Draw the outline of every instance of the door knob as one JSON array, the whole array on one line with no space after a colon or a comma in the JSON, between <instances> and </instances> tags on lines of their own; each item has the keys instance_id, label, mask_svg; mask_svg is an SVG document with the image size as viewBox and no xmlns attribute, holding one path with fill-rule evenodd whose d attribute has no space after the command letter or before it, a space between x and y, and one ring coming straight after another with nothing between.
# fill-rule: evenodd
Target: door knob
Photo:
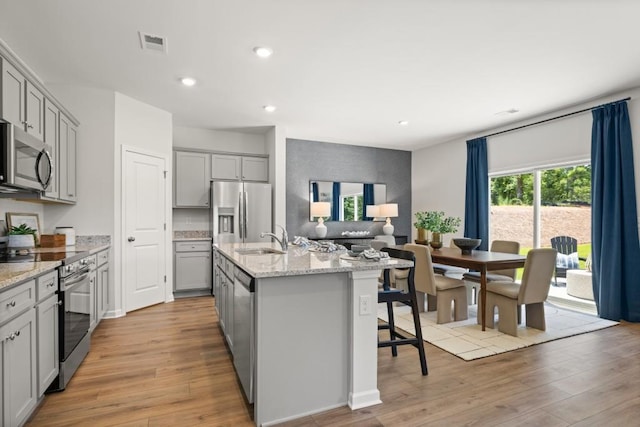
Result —
<instances>
[{"instance_id":1,"label":"door knob","mask_svg":"<svg viewBox=\"0 0 640 427\"><path fill-rule=\"evenodd\" d=\"M135 237L131 236L129 238L128 236L128 241L131 242L135 241Z\"/></svg>"}]
</instances>

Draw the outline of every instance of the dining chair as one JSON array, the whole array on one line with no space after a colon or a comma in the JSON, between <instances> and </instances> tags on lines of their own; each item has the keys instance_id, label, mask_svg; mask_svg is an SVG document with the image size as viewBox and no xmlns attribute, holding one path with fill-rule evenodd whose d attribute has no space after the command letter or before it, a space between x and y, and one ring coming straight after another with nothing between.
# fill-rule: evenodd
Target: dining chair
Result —
<instances>
[{"instance_id":1,"label":"dining chair","mask_svg":"<svg viewBox=\"0 0 640 427\"><path fill-rule=\"evenodd\" d=\"M529 251L526 258L522 280L520 284L510 281L493 281L487 283L486 320L486 326L494 328L494 307L498 307L498 331L517 337L518 321L518 309L520 305L525 305L526 326L545 331L546 325L544 311L544 303L547 298L555 265L557 250L550 248L538 248Z\"/></svg>"},{"instance_id":2,"label":"dining chair","mask_svg":"<svg viewBox=\"0 0 640 427\"><path fill-rule=\"evenodd\" d=\"M478 290L480 283L480 272L474 271L463 274L463 280L465 280L468 292L468 298L480 306L480 302ZM490 251L503 253L518 254L520 249L520 243L516 241L494 240L491 244ZM507 269L505 270L497 270L487 273L487 283L493 281L515 281L517 269ZM479 310L478 309L478 319L482 318Z\"/></svg>"},{"instance_id":3,"label":"dining chair","mask_svg":"<svg viewBox=\"0 0 640 427\"><path fill-rule=\"evenodd\" d=\"M415 253L415 285L418 297L418 305L420 311L424 311L425 295L427 296L427 310L432 311L437 310L437 323L439 324L468 319L468 313L466 287L463 280L453 278L434 274L430 250L425 245L405 244L404 249Z\"/></svg>"},{"instance_id":4,"label":"dining chair","mask_svg":"<svg viewBox=\"0 0 640 427\"><path fill-rule=\"evenodd\" d=\"M426 357L420 321L414 277L416 264L414 252L386 247L381 250L387 252L390 257L414 261L414 267L404 269L407 273L406 280L408 289L406 291L392 287L390 281L390 272L388 268L384 270L384 280L382 288L378 292L378 303L385 303L387 307L388 319L388 323L379 323L378 330L389 329L389 340L382 340L378 339L378 347L391 347L393 357L397 357L397 345L412 345L418 349L419 357L423 376L428 374ZM415 331L415 337L401 333L396 329L393 308L394 302L398 302L410 306L411 308Z\"/></svg>"}]
</instances>

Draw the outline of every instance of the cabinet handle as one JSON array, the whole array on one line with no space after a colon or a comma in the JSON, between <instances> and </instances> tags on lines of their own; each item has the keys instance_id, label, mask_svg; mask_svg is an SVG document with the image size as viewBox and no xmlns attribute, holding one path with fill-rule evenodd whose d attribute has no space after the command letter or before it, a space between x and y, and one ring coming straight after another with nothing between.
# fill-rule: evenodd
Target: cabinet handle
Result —
<instances>
[{"instance_id":1,"label":"cabinet handle","mask_svg":"<svg viewBox=\"0 0 640 427\"><path fill-rule=\"evenodd\" d=\"M29 124L27 124L27 128L29 129L33 129L35 127L33 125Z\"/></svg>"},{"instance_id":2,"label":"cabinet handle","mask_svg":"<svg viewBox=\"0 0 640 427\"><path fill-rule=\"evenodd\" d=\"M12 301L9 303L7 303L7 307L15 307L16 305L16 303L14 299L13 301Z\"/></svg>"},{"instance_id":3,"label":"cabinet handle","mask_svg":"<svg viewBox=\"0 0 640 427\"><path fill-rule=\"evenodd\" d=\"M18 337L16 336L20 336L20 331L19 330L15 332L15 336Z\"/></svg>"},{"instance_id":4,"label":"cabinet handle","mask_svg":"<svg viewBox=\"0 0 640 427\"><path fill-rule=\"evenodd\" d=\"M135 241L135 237L131 236L126 239L130 242L131 242Z\"/></svg>"},{"instance_id":5,"label":"cabinet handle","mask_svg":"<svg viewBox=\"0 0 640 427\"><path fill-rule=\"evenodd\" d=\"M61 301L56 302L55 305L61 306L63 302L64 301L59 300Z\"/></svg>"},{"instance_id":6,"label":"cabinet handle","mask_svg":"<svg viewBox=\"0 0 640 427\"><path fill-rule=\"evenodd\" d=\"M49 283L45 286L49 287L53 287L55 283L53 282Z\"/></svg>"},{"instance_id":7,"label":"cabinet handle","mask_svg":"<svg viewBox=\"0 0 640 427\"><path fill-rule=\"evenodd\" d=\"M15 340L16 337L14 333L11 334L7 337L4 339L9 340L13 340L11 341Z\"/></svg>"}]
</instances>

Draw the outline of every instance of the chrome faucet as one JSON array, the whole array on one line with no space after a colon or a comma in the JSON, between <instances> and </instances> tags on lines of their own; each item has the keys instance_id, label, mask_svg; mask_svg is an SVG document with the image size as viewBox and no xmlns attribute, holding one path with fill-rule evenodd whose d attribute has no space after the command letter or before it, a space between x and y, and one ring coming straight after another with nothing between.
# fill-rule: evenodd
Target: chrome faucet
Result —
<instances>
[{"instance_id":1,"label":"chrome faucet","mask_svg":"<svg viewBox=\"0 0 640 427\"><path fill-rule=\"evenodd\" d=\"M273 233L269 232L262 232L260 235L261 238L264 238L266 236L270 236L278 242L281 246L281 248L283 252L287 252L288 248L288 234L284 227L277 225L278 228L279 226L282 230L282 236L283 237L279 238Z\"/></svg>"}]
</instances>

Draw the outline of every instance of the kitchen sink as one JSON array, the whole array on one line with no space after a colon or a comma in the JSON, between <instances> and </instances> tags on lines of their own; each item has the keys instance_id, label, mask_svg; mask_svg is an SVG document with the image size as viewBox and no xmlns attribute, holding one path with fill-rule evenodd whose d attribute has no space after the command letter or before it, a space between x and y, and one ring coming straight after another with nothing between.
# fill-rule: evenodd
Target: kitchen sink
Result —
<instances>
[{"instance_id":1,"label":"kitchen sink","mask_svg":"<svg viewBox=\"0 0 640 427\"><path fill-rule=\"evenodd\" d=\"M238 248L234 251L242 255L255 255L276 254L284 254L285 252L281 250L272 248L263 247L261 248Z\"/></svg>"}]
</instances>

